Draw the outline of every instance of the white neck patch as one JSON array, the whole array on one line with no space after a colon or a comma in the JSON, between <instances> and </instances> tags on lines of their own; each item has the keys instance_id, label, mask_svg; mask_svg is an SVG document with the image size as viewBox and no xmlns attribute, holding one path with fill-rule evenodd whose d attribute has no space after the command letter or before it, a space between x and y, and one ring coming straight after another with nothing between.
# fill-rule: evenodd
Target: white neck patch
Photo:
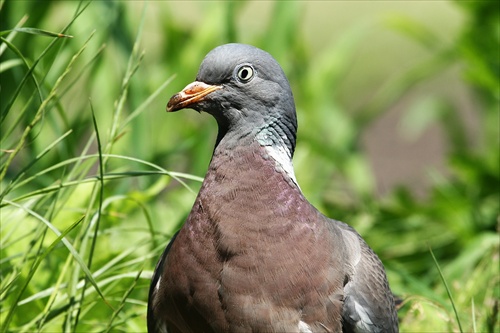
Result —
<instances>
[{"instance_id":1,"label":"white neck patch","mask_svg":"<svg viewBox=\"0 0 500 333\"><path fill-rule=\"evenodd\" d=\"M295 176L292 162L290 158L291 154L286 146L282 145L278 146L263 146L268 154L276 163L277 167L283 171L293 182L300 190L300 188L297 181Z\"/></svg>"},{"instance_id":2,"label":"white neck patch","mask_svg":"<svg viewBox=\"0 0 500 333\"><path fill-rule=\"evenodd\" d=\"M298 183L295 176L291 157L292 153L289 149L285 142L286 138L282 138L278 136L273 136L271 140L269 132L265 131L261 131L256 135L256 140L265 150L268 156L272 158L275 161L277 169L285 174L297 187L300 190ZM279 144L276 144L276 137L279 141Z\"/></svg>"}]
</instances>

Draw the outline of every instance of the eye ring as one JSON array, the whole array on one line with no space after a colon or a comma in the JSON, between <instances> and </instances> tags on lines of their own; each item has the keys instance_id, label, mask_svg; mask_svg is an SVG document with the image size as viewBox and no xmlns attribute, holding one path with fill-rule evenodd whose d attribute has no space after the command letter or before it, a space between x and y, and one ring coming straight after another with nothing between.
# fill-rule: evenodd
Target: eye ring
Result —
<instances>
[{"instance_id":1,"label":"eye ring","mask_svg":"<svg viewBox=\"0 0 500 333\"><path fill-rule=\"evenodd\" d=\"M255 74L255 70L254 69L251 65L246 64L241 66L240 66L237 70L236 76L239 82L246 83L248 82L253 78Z\"/></svg>"}]
</instances>

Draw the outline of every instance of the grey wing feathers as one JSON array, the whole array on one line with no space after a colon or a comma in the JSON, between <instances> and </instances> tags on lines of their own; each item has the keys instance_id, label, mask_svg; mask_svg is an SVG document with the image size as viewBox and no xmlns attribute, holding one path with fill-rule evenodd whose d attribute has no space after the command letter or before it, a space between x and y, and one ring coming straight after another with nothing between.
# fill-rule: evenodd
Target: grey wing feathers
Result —
<instances>
[{"instance_id":1,"label":"grey wing feathers","mask_svg":"<svg viewBox=\"0 0 500 333\"><path fill-rule=\"evenodd\" d=\"M394 303L394 299L388 284L383 265L378 257L353 228L341 222L335 221L343 233L345 241L349 254L349 260L348 265L350 273L344 289L343 324L343 332L384 332L389 333L394 332L398 332L398 321Z\"/></svg>"},{"instance_id":2,"label":"grey wing feathers","mask_svg":"<svg viewBox=\"0 0 500 333\"><path fill-rule=\"evenodd\" d=\"M158 292L164 265L167 255L178 233L178 231L172 238L162 254L155 269L150 287L148 300L147 319L147 327L149 333L167 333L166 323L161 320L155 316L154 312L157 302L157 292Z\"/></svg>"}]
</instances>

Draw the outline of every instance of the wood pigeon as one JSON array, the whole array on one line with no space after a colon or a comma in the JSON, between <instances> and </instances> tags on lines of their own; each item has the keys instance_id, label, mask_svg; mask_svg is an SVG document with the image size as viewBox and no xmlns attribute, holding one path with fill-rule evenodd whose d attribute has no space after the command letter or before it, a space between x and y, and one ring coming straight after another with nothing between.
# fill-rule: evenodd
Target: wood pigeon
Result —
<instances>
[{"instance_id":1,"label":"wood pigeon","mask_svg":"<svg viewBox=\"0 0 500 333\"><path fill-rule=\"evenodd\" d=\"M268 53L253 46L241 44L225 44L210 51L201 64L196 80L171 98L166 108L169 112L190 108L211 114L218 122L218 134L212 158L198 196L184 225L171 240L157 264L150 288L147 318L148 332L189 332L398 332L398 321L393 298L381 261L355 230L346 224L326 217L308 202L301 191L294 174L292 159L296 142L297 122L294 100L288 80L277 61Z\"/></svg>"}]
</instances>

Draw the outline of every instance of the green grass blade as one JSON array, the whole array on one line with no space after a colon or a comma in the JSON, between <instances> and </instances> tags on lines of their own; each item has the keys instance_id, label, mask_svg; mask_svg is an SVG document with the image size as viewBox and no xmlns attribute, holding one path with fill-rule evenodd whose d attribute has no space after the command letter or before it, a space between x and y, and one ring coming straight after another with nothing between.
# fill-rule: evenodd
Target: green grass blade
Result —
<instances>
[{"instance_id":1,"label":"green grass blade","mask_svg":"<svg viewBox=\"0 0 500 333\"><path fill-rule=\"evenodd\" d=\"M16 46L6 39L0 36L0 40L12 51L20 58L17 60L22 62L28 70L28 71L25 75L26 80L29 76L35 85L38 95L40 102L43 102L43 95L39 84L34 71L34 65L30 65L28 61L21 52ZM11 106L12 105L8 105L6 109L2 113L2 115L0 119L0 123L2 123L6 116ZM18 95L23 85L21 82L18 86L14 96ZM13 105L14 100L12 100Z\"/></svg>"},{"instance_id":2,"label":"green grass blade","mask_svg":"<svg viewBox=\"0 0 500 333\"><path fill-rule=\"evenodd\" d=\"M0 118L0 123L2 123L9 112L11 108L18 96L22 88L27 80L27 78L31 76L33 71L41 60L55 45L58 39L54 39L42 52L33 63L29 68L28 72L24 76L18 85L12 97L9 101L6 106L2 111ZM90 2L85 5L80 10L76 12L73 18L66 26L62 31L65 32L84 11L90 4ZM3 178L0 174L0 182ZM1 40L5 41L4 39Z\"/></svg>"},{"instance_id":3,"label":"green grass blade","mask_svg":"<svg viewBox=\"0 0 500 333\"><path fill-rule=\"evenodd\" d=\"M102 215L102 205L104 198L104 165L102 153L102 149L100 137L97 123L94 110L92 103L90 103L91 112L97 144L98 153L99 169L99 186L98 205L98 209L96 213L97 217L94 227L94 233L91 242L87 265L90 269L92 265L92 260L94 257L94 253L98 236L99 227ZM77 327L82 308L79 307L76 315L74 321L74 327ZM82 288L81 297L82 301L84 299L87 281L87 278L84 283L84 287Z\"/></svg>"},{"instance_id":4,"label":"green grass blade","mask_svg":"<svg viewBox=\"0 0 500 333\"><path fill-rule=\"evenodd\" d=\"M62 33L57 33L49 31L36 28L24 27L22 28L14 28L13 31L14 31L31 34L35 35L39 35L48 37L67 38L73 38L73 36L64 34ZM2 32L0 35L4 34Z\"/></svg>"},{"instance_id":5,"label":"green grass blade","mask_svg":"<svg viewBox=\"0 0 500 333\"><path fill-rule=\"evenodd\" d=\"M23 61L20 59L9 59L11 60L7 60L1 63L0 64L0 74L9 70L12 68L13 68L22 64L23 64Z\"/></svg>"},{"instance_id":6,"label":"green grass blade","mask_svg":"<svg viewBox=\"0 0 500 333\"><path fill-rule=\"evenodd\" d=\"M73 246L67 239L63 237L61 241L73 256L75 260L79 265L84 272L86 276L94 287L105 303L112 308L100 290L90 271L87 266L78 252ZM42 222L59 237L61 233L53 224L48 221L43 217L31 209L11 201L5 200L8 204L23 210L30 215Z\"/></svg>"},{"instance_id":7,"label":"green grass blade","mask_svg":"<svg viewBox=\"0 0 500 333\"><path fill-rule=\"evenodd\" d=\"M135 118L150 105L153 100L171 83L176 76L175 74L170 77L157 89L132 113L127 117L122 126L121 130L122 130Z\"/></svg>"},{"instance_id":8,"label":"green grass blade","mask_svg":"<svg viewBox=\"0 0 500 333\"><path fill-rule=\"evenodd\" d=\"M443 283L446 290L453 309L459 328L460 332L464 332L462 328L461 322L455 304L451 291L448 286L448 285L435 256L433 252L431 247L429 245L429 250L430 252L436 267L437 267L440 277Z\"/></svg>"},{"instance_id":9,"label":"green grass blade","mask_svg":"<svg viewBox=\"0 0 500 333\"><path fill-rule=\"evenodd\" d=\"M38 161L49 152L49 151L70 134L72 133L72 130L69 130L61 136L52 143L50 144L40 153L14 176L12 177L11 181L5 188L0 195L0 199L4 197L8 194L10 190L14 188L17 182L26 172L28 170Z\"/></svg>"},{"instance_id":10,"label":"green grass blade","mask_svg":"<svg viewBox=\"0 0 500 333\"><path fill-rule=\"evenodd\" d=\"M111 331L114 327L113 323L116 318L120 312L123 308L127 299L136 286L140 278L142 273L142 269L138 271L138 272L130 287L128 289L124 294L119 305L113 313L104 332L109 333L107 332L112 332Z\"/></svg>"},{"instance_id":11,"label":"green grass blade","mask_svg":"<svg viewBox=\"0 0 500 333\"><path fill-rule=\"evenodd\" d=\"M19 21L16 25L16 28L20 27L27 21L28 17L29 16L25 15ZM14 31L8 35L6 39L7 40L10 42L12 41L17 33ZM3 44L1 45L0 46L0 56L2 56L6 49L7 45ZM0 10L1 12L1 8Z\"/></svg>"},{"instance_id":12,"label":"green grass blade","mask_svg":"<svg viewBox=\"0 0 500 333\"><path fill-rule=\"evenodd\" d=\"M2 167L0 174L0 181L3 180L11 163L16 155L17 155L24 145L29 133L31 132L33 128L42 118L44 114L46 108L49 103L57 96L57 92L59 87L61 83L71 70L74 64L86 48L89 42L93 38L94 33L92 33L85 43L80 49L73 57L66 68L62 75L58 78L52 90L49 94L44 100L38 109L35 115L29 125L25 129L20 139L13 152L9 156L6 162ZM0 195L0 202L2 201L3 195ZM7 115L2 114L2 118Z\"/></svg>"},{"instance_id":13,"label":"green grass blade","mask_svg":"<svg viewBox=\"0 0 500 333\"><path fill-rule=\"evenodd\" d=\"M64 232L60 233L56 230L58 234L57 239L42 253L38 256L36 261L32 268L31 268L26 280L20 289L15 300L9 310L5 318L5 320L1 330L2 332L6 332L15 311L22 295L26 289L29 283L33 277L37 269L40 264L45 258L62 240L63 244L65 241L65 236L79 224L83 220L83 216L82 218L73 223L70 227L65 230ZM71 246L67 241L65 245L69 245L68 250ZM52 225L48 222L47 220L47 225ZM39 218L43 220L43 219L40 215ZM35 214L37 213L31 212Z\"/></svg>"}]
</instances>

